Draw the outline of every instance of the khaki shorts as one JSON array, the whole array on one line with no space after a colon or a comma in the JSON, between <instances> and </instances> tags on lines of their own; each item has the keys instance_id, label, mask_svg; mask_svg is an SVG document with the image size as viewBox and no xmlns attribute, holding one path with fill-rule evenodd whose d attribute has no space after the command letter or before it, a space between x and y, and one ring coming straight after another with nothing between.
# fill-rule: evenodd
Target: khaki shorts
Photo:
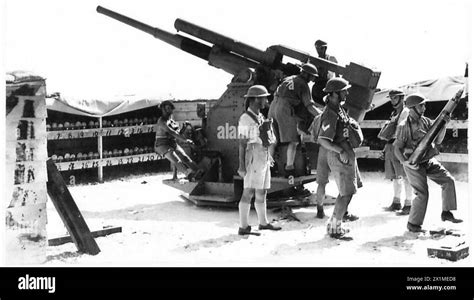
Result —
<instances>
[{"instance_id":1,"label":"khaki shorts","mask_svg":"<svg viewBox=\"0 0 474 300\"><path fill-rule=\"evenodd\" d=\"M294 114L294 110L292 106L283 98L276 98L271 104L269 110L268 117L274 119L275 132L277 133L279 142L282 143L295 142L299 142L299 137L297 129L297 121Z\"/></svg>"},{"instance_id":2,"label":"khaki shorts","mask_svg":"<svg viewBox=\"0 0 474 300\"><path fill-rule=\"evenodd\" d=\"M269 189L271 185L271 177L270 168L271 160L268 148L263 147L261 144L248 144L246 150L245 156L246 174L243 180L244 184L244 188L259 189Z\"/></svg>"},{"instance_id":3,"label":"khaki shorts","mask_svg":"<svg viewBox=\"0 0 474 300\"><path fill-rule=\"evenodd\" d=\"M319 149L317 162L316 175L316 182L319 184L325 184L329 183L329 176L330 170L327 157L328 150L322 146L320 145L319 144Z\"/></svg>"},{"instance_id":4,"label":"khaki shorts","mask_svg":"<svg viewBox=\"0 0 474 300\"><path fill-rule=\"evenodd\" d=\"M387 143L384 148L385 158L385 175L386 179L391 179L389 180L397 179L402 177L406 177L406 175L402 165L399 160L395 157L393 144L391 144Z\"/></svg>"},{"instance_id":5,"label":"khaki shorts","mask_svg":"<svg viewBox=\"0 0 474 300\"><path fill-rule=\"evenodd\" d=\"M328 164L331 171L335 179L339 192L340 196L346 196L351 195L356 193L358 186L361 186L361 183L355 155L351 155L348 164L341 163L340 156L338 153L332 151L328 151L327 158Z\"/></svg>"},{"instance_id":6,"label":"khaki shorts","mask_svg":"<svg viewBox=\"0 0 474 300\"><path fill-rule=\"evenodd\" d=\"M155 145L155 152L163 157L169 152L174 152L178 157L181 161L186 163L188 162L192 162L192 160L180 146L176 144L172 145Z\"/></svg>"}]
</instances>

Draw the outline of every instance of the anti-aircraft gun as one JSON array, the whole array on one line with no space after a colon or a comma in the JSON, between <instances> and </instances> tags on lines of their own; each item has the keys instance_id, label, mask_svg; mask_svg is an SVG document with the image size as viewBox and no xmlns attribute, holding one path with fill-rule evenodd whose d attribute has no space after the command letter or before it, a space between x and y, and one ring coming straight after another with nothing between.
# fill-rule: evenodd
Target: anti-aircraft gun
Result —
<instances>
[{"instance_id":1,"label":"anti-aircraft gun","mask_svg":"<svg viewBox=\"0 0 474 300\"><path fill-rule=\"evenodd\" d=\"M220 205L235 205L240 198L243 185L242 179L237 176L238 162L238 142L235 131L229 138L221 138L221 133L227 129L236 130L239 117L244 111L245 101L244 97L249 87L255 84L263 84L272 94L283 77L301 73L299 65L288 62L283 64L283 57L295 59L303 63L309 62L341 75L352 84L346 105L350 116L358 120L362 120L371 103L381 73L355 63L343 66L282 45L274 45L263 51L254 47L178 18L174 22L175 29L214 45L212 47L200 41L153 27L100 6L97 6L98 12L149 34L177 48L207 61L210 65L223 70L233 75L233 79L215 105L210 108L207 116L203 120L203 127L207 140L207 155L212 159L203 178L198 182L189 182L182 184L169 180L163 182L186 192L189 200L199 205L215 204ZM310 162L315 166L317 157L311 154L317 153L315 144L308 143L305 152L310 154L308 158L299 146L295 161L296 178L290 180L283 178L272 178L272 186L269 192L269 206L272 202L272 196L287 191L294 191L296 187L302 188L304 184L314 181L316 176L311 174ZM274 157L282 174L285 158L286 146L280 144Z\"/></svg>"}]
</instances>

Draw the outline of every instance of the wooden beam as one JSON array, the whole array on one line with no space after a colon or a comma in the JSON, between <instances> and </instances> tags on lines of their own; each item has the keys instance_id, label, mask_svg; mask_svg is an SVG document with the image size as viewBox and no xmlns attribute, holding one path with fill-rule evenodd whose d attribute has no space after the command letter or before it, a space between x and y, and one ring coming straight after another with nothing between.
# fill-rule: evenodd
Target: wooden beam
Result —
<instances>
[{"instance_id":1,"label":"wooden beam","mask_svg":"<svg viewBox=\"0 0 474 300\"><path fill-rule=\"evenodd\" d=\"M116 233L122 232L122 227L112 227L110 228L105 228L101 230L93 231L91 233L94 238L106 236L111 234ZM57 246L63 244L68 243L73 241L70 235L66 235L61 237L50 239L48 241L48 246Z\"/></svg>"},{"instance_id":2,"label":"wooden beam","mask_svg":"<svg viewBox=\"0 0 474 300\"><path fill-rule=\"evenodd\" d=\"M48 193L58 213L66 227L73 241L80 252L86 253L92 255L99 254L100 250L89 229L84 219L67 187L65 182L60 173L51 159L47 159L47 168L48 178L47 187Z\"/></svg>"},{"instance_id":3,"label":"wooden beam","mask_svg":"<svg viewBox=\"0 0 474 300\"><path fill-rule=\"evenodd\" d=\"M98 149L99 159L102 159L103 157L103 142L102 135L100 135L96 138L98 138ZM100 165L98 167L98 181L101 183L103 183L103 167L104 166ZM102 117L99 117L99 128L103 129L102 128L103 124L102 121Z\"/></svg>"}]
</instances>

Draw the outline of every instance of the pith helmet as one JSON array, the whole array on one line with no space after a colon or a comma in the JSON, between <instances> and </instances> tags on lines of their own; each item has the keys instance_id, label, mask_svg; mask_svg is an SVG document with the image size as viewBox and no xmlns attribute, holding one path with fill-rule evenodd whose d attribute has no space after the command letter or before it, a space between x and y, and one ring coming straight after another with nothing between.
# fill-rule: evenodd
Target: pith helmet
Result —
<instances>
[{"instance_id":1,"label":"pith helmet","mask_svg":"<svg viewBox=\"0 0 474 300\"><path fill-rule=\"evenodd\" d=\"M328 82L327 81L325 88L322 90L327 93L336 92L349 89L351 86L349 83L349 82L342 78L338 77L330 79Z\"/></svg>"},{"instance_id":2,"label":"pith helmet","mask_svg":"<svg viewBox=\"0 0 474 300\"><path fill-rule=\"evenodd\" d=\"M248 90L247 94L243 96L246 98L251 97L265 97L270 95L264 85L252 85Z\"/></svg>"},{"instance_id":3,"label":"pith helmet","mask_svg":"<svg viewBox=\"0 0 474 300\"><path fill-rule=\"evenodd\" d=\"M408 96L405 101L405 106L409 108L415 107L415 106L426 102L426 98L422 95L418 93L415 93Z\"/></svg>"},{"instance_id":4,"label":"pith helmet","mask_svg":"<svg viewBox=\"0 0 474 300\"><path fill-rule=\"evenodd\" d=\"M394 89L390 90L387 97L394 96L404 96L405 94L403 90L399 89Z\"/></svg>"},{"instance_id":5,"label":"pith helmet","mask_svg":"<svg viewBox=\"0 0 474 300\"><path fill-rule=\"evenodd\" d=\"M317 69L313 64L307 63L302 66L302 72L305 72L311 75L318 77L318 73Z\"/></svg>"}]
</instances>

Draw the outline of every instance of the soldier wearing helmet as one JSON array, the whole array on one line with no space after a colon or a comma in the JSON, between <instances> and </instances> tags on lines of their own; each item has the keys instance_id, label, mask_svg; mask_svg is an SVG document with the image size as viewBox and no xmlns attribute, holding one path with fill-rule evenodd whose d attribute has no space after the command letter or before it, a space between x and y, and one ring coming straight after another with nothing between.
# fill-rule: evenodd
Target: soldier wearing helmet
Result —
<instances>
[{"instance_id":1,"label":"soldier wearing helmet","mask_svg":"<svg viewBox=\"0 0 474 300\"><path fill-rule=\"evenodd\" d=\"M192 181L199 179L203 172L176 142L178 140L188 144L193 144L193 141L185 138L180 135L178 131L179 127L176 129L176 123L171 117L175 107L171 101L165 101L160 104L161 115L157 122L156 127L155 152L166 158L181 172L186 174L188 179Z\"/></svg>"},{"instance_id":2,"label":"soldier wearing helmet","mask_svg":"<svg viewBox=\"0 0 474 300\"><path fill-rule=\"evenodd\" d=\"M385 208L386 211L395 211L402 210L396 214L398 215L408 215L411 208L412 196L413 192L399 159L395 157L393 146L396 135L396 129L398 125L405 120L409 112L409 108L404 106L404 101L405 93L399 89L393 89L389 91L388 96L390 99L393 109L389 120L383 127L377 137L387 142L386 143L383 152L384 152L385 168L385 177L393 182L394 195L390 206ZM405 186L405 199L403 209L401 206L401 196L402 186Z\"/></svg>"},{"instance_id":3,"label":"soldier wearing helmet","mask_svg":"<svg viewBox=\"0 0 474 300\"><path fill-rule=\"evenodd\" d=\"M342 222L348 206L359 185L359 173L353 148L359 145L353 145L350 136L352 130L351 126L358 126L353 119L348 116L342 105L345 101L348 94L348 90L351 86L346 80L336 77L328 81L323 91L328 94L326 106L321 115L320 125L317 136L317 140L320 145L327 149L327 162L331 171L334 175L338 188L339 194L336 201L333 213L327 224L327 231L330 237L337 238L343 237L349 230L342 227ZM358 217L354 216L354 220Z\"/></svg>"},{"instance_id":4,"label":"soldier wearing helmet","mask_svg":"<svg viewBox=\"0 0 474 300\"><path fill-rule=\"evenodd\" d=\"M249 88L245 96L248 108L240 117L238 125L239 145L239 166L238 173L243 179L244 189L239 204L239 210L240 226L238 232L239 235L244 235L251 234L251 227L248 222L249 215L251 204L251 200L255 195L255 201L254 206L257 213L259 224L258 228L261 230L278 230L282 228L269 223L267 219L266 208L266 197L267 191L270 187L271 174L270 169L273 160L269 150L269 146L277 141L273 135L271 120L265 120L260 111L268 105L268 101L267 97L270 95L265 87L261 85L254 85Z\"/></svg>"},{"instance_id":5,"label":"soldier wearing helmet","mask_svg":"<svg viewBox=\"0 0 474 300\"><path fill-rule=\"evenodd\" d=\"M327 81L332 78L336 77L335 73L330 71L326 68L322 66L317 67L319 77L316 79L312 88L312 97L316 104L324 106L325 104L323 99L326 93L322 91L326 85ZM319 57L325 60L330 61L337 64L338 62L336 58L326 53L327 49L327 42L318 39L314 45Z\"/></svg>"},{"instance_id":6,"label":"soldier wearing helmet","mask_svg":"<svg viewBox=\"0 0 474 300\"><path fill-rule=\"evenodd\" d=\"M289 143L287 148L285 172L287 177L295 175L295 169L294 164L296 153L296 148L300 140L298 132L298 123L301 119L296 114L295 108L300 105L304 106L302 111L308 112L313 116L318 116L321 112L316 106L312 99L308 83L315 80L318 75L316 67L308 63L303 65L300 75L287 76L278 87L274 95L274 99L271 103L268 116L274 119L274 124L280 143ZM308 128L299 128L304 131ZM273 153L273 148L270 153Z\"/></svg>"},{"instance_id":7,"label":"soldier wearing helmet","mask_svg":"<svg viewBox=\"0 0 474 300\"><path fill-rule=\"evenodd\" d=\"M406 99L405 104L409 109L408 117L399 126L394 144L394 151L395 155L401 162L409 182L413 189L416 196L413 200L407 225L408 230L412 232L424 232L421 226L424 220L429 196L427 178L429 178L442 187L442 207L441 220L456 223L463 221L455 218L450 210L457 210L456 193L454 179L450 173L436 160L435 156L439 153L432 143L426 150L423 156L418 164L412 165L409 160L410 155L432 126L434 121L424 116L426 99L423 95L416 93L409 95ZM446 125L439 133L435 139L433 144L441 144L446 132ZM447 124L450 120L449 116L443 115Z\"/></svg>"}]
</instances>

